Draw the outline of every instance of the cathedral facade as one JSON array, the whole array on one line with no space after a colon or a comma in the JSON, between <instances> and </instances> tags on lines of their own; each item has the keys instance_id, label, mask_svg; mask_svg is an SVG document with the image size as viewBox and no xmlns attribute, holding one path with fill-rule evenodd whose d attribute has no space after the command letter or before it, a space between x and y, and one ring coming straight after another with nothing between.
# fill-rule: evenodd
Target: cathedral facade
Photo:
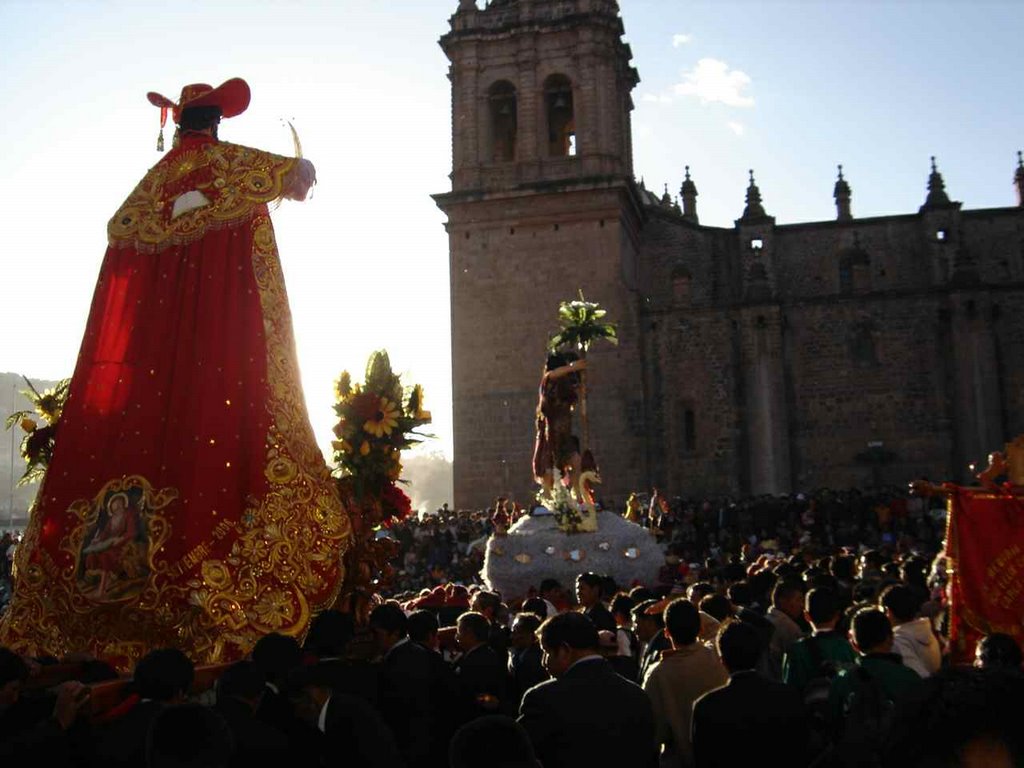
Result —
<instances>
[{"instance_id":1,"label":"cathedral facade","mask_svg":"<svg viewBox=\"0 0 1024 768\"><path fill-rule=\"evenodd\" d=\"M548 337L556 330L558 304L582 291L618 323L619 345L597 345L588 356L590 446L601 469L603 498L620 502L630 491L657 487L669 495L789 493L816 488L903 484L914 477L965 480L971 465L1024 429L1024 163L1017 159L1018 206L970 211L949 198L934 160L923 205L914 213L861 219L851 215L851 190L840 169L835 186L836 218L829 221L777 225L764 206L752 171L743 213L732 228L702 226L698 217L696 184L686 170L678 198L654 195L634 180L630 123L632 90L638 82L616 0L493 0L485 10L461 0L440 43L452 66L452 190L434 197L449 220L456 506L483 507L502 494L526 503L533 492L531 459L538 391Z\"/></svg>"}]
</instances>

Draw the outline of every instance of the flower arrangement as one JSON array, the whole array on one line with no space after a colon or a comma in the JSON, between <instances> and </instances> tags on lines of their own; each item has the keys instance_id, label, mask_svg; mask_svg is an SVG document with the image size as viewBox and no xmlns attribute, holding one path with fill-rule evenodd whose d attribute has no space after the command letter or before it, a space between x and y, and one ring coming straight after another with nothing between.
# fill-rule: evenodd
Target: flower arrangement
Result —
<instances>
[{"instance_id":1,"label":"flower arrangement","mask_svg":"<svg viewBox=\"0 0 1024 768\"><path fill-rule=\"evenodd\" d=\"M423 408L423 391L419 385L403 388L400 377L393 372L386 351L375 351L369 358L364 383L353 383L349 371L344 371L335 384L336 403L334 407L338 420L334 428L334 474L337 478L339 492L348 511L353 531L353 545L346 554L346 575L340 599L353 601L358 597L363 604L376 587L389 580L391 569L388 561L394 558L394 542L387 538L378 538L376 533L413 513L411 499L398 485L402 469L401 451L411 447L428 436L415 430L431 422L431 414Z\"/></svg>"},{"instance_id":2,"label":"flower arrangement","mask_svg":"<svg viewBox=\"0 0 1024 768\"><path fill-rule=\"evenodd\" d=\"M53 387L40 394L28 378L23 376L30 389L21 392L32 404L33 408L29 410L20 410L9 415L5 421L5 429L10 431L17 423L25 433L20 446L20 453L28 466L16 485L21 486L41 480L52 457L58 425L69 391L70 379L63 379ZM46 423L42 427L32 415L36 414Z\"/></svg>"},{"instance_id":3,"label":"flower arrangement","mask_svg":"<svg viewBox=\"0 0 1024 768\"><path fill-rule=\"evenodd\" d=\"M377 351L371 354L367 367L365 384L352 384L350 372L344 371L335 384L336 403L334 409L339 419L333 430L337 439L332 442L337 475L350 479L357 494L381 495L389 485L393 489L401 474L401 451L421 442L424 436L414 431L431 421L431 414L423 409L423 391L418 384L404 391L399 376L393 373L387 352ZM402 502L389 490L388 497L398 505Z\"/></svg>"},{"instance_id":4,"label":"flower arrangement","mask_svg":"<svg viewBox=\"0 0 1024 768\"><path fill-rule=\"evenodd\" d=\"M579 502L562 480L561 474L556 467L553 471L553 479L551 491L540 490L535 497L539 504L549 510L555 518L559 527L564 531L569 534L596 530L596 512L592 505Z\"/></svg>"}]
</instances>

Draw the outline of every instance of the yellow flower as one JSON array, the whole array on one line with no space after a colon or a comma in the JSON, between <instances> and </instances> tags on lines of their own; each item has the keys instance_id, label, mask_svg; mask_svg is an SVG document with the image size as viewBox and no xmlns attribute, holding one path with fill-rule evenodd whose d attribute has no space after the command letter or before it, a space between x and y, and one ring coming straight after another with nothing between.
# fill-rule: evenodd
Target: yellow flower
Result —
<instances>
[{"instance_id":1,"label":"yellow flower","mask_svg":"<svg viewBox=\"0 0 1024 768\"><path fill-rule=\"evenodd\" d=\"M423 402L424 398L422 386L417 384L414 388L409 401L410 410L412 410L414 419L420 421L427 422L431 421L431 413L423 408Z\"/></svg>"},{"instance_id":2,"label":"yellow flower","mask_svg":"<svg viewBox=\"0 0 1024 768\"><path fill-rule=\"evenodd\" d=\"M352 446L345 440L336 440L331 442L332 447L335 451L346 452L351 452Z\"/></svg>"},{"instance_id":3,"label":"yellow flower","mask_svg":"<svg viewBox=\"0 0 1024 768\"><path fill-rule=\"evenodd\" d=\"M391 434L392 430L397 426L400 413L398 406L386 398L381 398L379 408L375 414L364 423L363 428L365 431L379 438Z\"/></svg>"},{"instance_id":4,"label":"yellow flower","mask_svg":"<svg viewBox=\"0 0 1024 768\"><path fill-rule=\"evenodd\" d=\"M364 440L360 447L360 455L364 456L368 455L370 451L370 447L369 442Z\"/></svg>"}]
</instances>

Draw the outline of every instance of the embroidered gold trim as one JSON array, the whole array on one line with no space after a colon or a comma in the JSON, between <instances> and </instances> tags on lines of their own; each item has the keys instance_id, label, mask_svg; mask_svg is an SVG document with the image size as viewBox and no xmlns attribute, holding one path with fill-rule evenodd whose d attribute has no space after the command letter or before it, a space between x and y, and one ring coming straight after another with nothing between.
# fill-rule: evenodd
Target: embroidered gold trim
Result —
<instances>
[{"instance_id":1,"label":"embroidered gold trim","mask_svg":"<svg viewBox=\"0 0 1024 768\"><path fill-rule=\"evenodd\" d=\"M170 155L151 169L108 222L108 240L112 247L134 247L141 252L154 252L170 246L190 243L203 237L208 230L228 227L241 222L257 213L258 207L281 198L285 190L285 180L297 160L251 148L228 143L209 143L176 155ZM172 218L174 200L181 194L194 189L201 192L211 201L210 205L197 208Z\"/></svg>"},{"instance_id":2,"label":"embroidered gold trim","mask_svg":"<svg viewBox=\"0 0 1024 768\"><path fill-rule=\"evenodd\" d=\"M202 578L188 581L190 603L199 608L198 621L190 628L197 652L201 647L210 661L222 661L227 645L248 651L263 634L271 632L293 635L304 634L313 615L335 603L343 580L342 557L351 539L350 522L314 438L303 399L292 332L291 317L270 218L264 214L253 218L253 267L263 312L267 354L268 408L273 420L266 441L265 475L270 483L266 497L251 502L243 518L243 528L225 561L207 560L202 565ZM311 605L310 594L324 596Z\"/></svg>"}]
</instances>

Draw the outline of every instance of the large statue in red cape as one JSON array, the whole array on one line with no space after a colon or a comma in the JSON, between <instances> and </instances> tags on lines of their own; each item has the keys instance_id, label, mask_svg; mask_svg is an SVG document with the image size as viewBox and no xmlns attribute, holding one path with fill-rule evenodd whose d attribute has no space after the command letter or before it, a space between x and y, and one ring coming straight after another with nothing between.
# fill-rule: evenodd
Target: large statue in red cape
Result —
<instances>
[{"instance_id":1,"label":"large statue in red cape","mask_svg":"<svg viewBox=\"0 0 1024 768\"><path fill-rule=\"evenodd\" d=\"M178 646L199 663L230 661L243 656L261 635L274 631L296 635L304 632L313 614L335 601L342 577L341 556L350 538L349 522L311 430L299 380L288 303L267 205L284 198L303 200L316 175L310 162L217 141L218 120L240 114L249 104L248 84L236 78L215 89L205 85L186 86L177 104L156 93L148 97L179 125L174 148L148 172L108 224L109 241L52 457L18 556L16 593L0 628L0 643L35 653L87 652L128 665L153 647Z\"/></svg>"}]
</instances>

